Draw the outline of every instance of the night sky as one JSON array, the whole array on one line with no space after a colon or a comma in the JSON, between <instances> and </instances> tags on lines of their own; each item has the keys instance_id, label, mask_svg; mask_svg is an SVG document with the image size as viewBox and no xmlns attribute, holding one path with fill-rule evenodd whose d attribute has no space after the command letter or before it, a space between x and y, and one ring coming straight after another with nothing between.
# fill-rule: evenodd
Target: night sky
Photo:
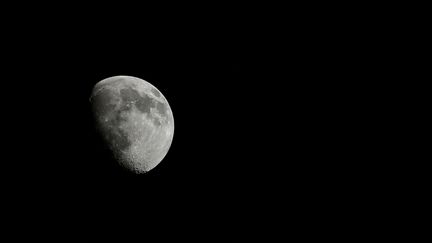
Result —
<instances>
[{"instance_id":1,"label":"night sky","mask_svg":"<svg viewBox=\"0 0 432 243\"><path fill-rule=\"evenodd\" d=\"M40 239L56 242L93 242L117 239L117 242L129 242L125 239L172 238L171 242L184 239L196 239L201 242L220 237L222 242L254 236L269 230L295 231L307 228L317 211L321 212L331 192L338 166L324 161L334 161L344 156L340 152L337 158L329 154L332 148L331 107L325 106L325 79L315 77L325 74L325 70L316 68L309 62L326 61L310 58L315 54L306 37L293 30L263 25L260 19L252 22L240 17L237 22L231 21L237 14L207 16L205 12L191 18L144 18L149 10L139 15L103 14L93 19L91 11L84 15L57 13L53 16L32 18L5 27L3 40L2 103L3 136L4 140L1 172L4 229L17 239ZM144 175L130 174L119 167L99 139L93 124L89 100L93 86L101 80L116 75L130 75L146 80L159 89L167 99L174 115L175 127L173 142L167 155L157 167ZM290 34L290 43L281 37Z\"/></svg>"},{"instance_id":2,"label":"night sky","mask_svg":"<svg viewBox=\"0 0 432 243\"><path fill-rule=\"evenodd\" d=\"M109 28L103 29L71 30L73 24L57 29L52 28L40 29L28 28L16 38L11 37L8 46L16 51L8 56L7 72L10 88L6 93L12 128L6 131L11 137L4 161L3 178L8 207L8 224L14 229L31 229L27 236L46 239L66 238L81 239L108 239L130 233L129 237L174 237L182 235L190 237L224 235L234 231L257 210L248 206L256 200L243 198L244 193L250 196L260 190L254 186L261 183L246 181L267 166L265 161L256 164L256 145L265 129L256 119L269 119L263 103L267 94L265 83L262 91L256 83L243 77L242 65L230 36L209 30L175 28L157 31L144 30L138 34L134 28L130 34ZM119 167L99 139L93 126L89 100L93 86L101 80L114 75L129 75L141 78L151 83L161 91L167 99L174 114L175 126L174 138L167 156L156 168L144 175L130 174Z\"/></svg>"}]
</instances>

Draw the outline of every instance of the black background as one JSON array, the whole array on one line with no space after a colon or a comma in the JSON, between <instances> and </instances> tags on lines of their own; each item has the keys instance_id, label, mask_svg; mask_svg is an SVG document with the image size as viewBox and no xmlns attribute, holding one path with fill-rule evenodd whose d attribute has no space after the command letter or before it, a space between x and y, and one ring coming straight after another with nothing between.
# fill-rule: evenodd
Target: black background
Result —
<instances>
[{"instance_id":1,"label":"black background","mask_svg":"<svg viewBox=\"0 0 432 243\"><path fill-rule=\"evenodd\" d=\"M261 218L278 203L271 195L282 185L271 186L268 180L278 180L273 167L284 160L273 161L274 151L280 147L278 136L282 127L280 113L276 111L277 96L272 96L273 85L267 80L261 79L256 56L260 51L255 45L236 37L235 26L215 21L202 22L195 19L178 22L174 19L165 23L147 23L137 17L119 25L115 18L80 21L58 13L54 18L27 19L8 28L4 47L4 78L5 132L8 141L4 152L2 174L7 229L15 237L51 239L120 239L123 243L128 238L174 238L227 237L249 231L257 218ZM157 87L168 100L174 114L175 128L173 143L166 157L155 169L144 175L133 175L119 168L99 139L94 128L89 103L92 87L101 80L114 75L128 75L142 78Z\"/></svg>"},{"instance_id":2,"label":"black background","mask_svg":"<svg viewBox=\"0 0 432 243\"><path fill-rule=\"evenodd\" d=\"M18 240L22 237L57 241L68 240L85 241L112 240L126 243L130 237L141 241L148 238L195 239L203 241L220 237L224 240L273 235L273 232L305 232L312 227L330 224L332 208L346 205L352 198L336 199L347 191L342 182L355 175L355 168L339 161L356 160L359 154L349 153L351 144L346 143L349 132L338 134L335 128L342 129L352 118L336 110L341 105L332 94L342 88L346 97L352 94L346 83L336 84L335 80L346 77L344 72L332 72L336 65L324 41L316 42L317 38L325 39L329 32L322 33L303 27L308 19L292 15L287 26L279 17L287 15L251 13L252 19L241 14L249 12L241 8L231 11L177 11L175 7L169 12L152 15L152 9L140 8L133 12L80 8L76 11L54 11L36 16L25 13L5 24L2 51L2 91L4 142L1 175L6 231ZM89 103L92 88L98 81L116 75L128 75L142 78L157 87L167 99L174 115L175 127L173 142L167 156L155 169L144 175L133 175L120 169L99 140L94 128ZM337 63L345 61L342 55ZM339 68L350 69L349 65Z\"/></svg>"}]
</instances>

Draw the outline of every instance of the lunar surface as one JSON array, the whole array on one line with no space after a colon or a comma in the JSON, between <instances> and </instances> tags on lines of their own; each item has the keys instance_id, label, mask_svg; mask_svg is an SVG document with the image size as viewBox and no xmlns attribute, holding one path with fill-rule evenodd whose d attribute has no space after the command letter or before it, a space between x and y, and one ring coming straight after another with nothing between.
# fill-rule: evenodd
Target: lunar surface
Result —
<instances>
[{"instance_id":1,"label":"lunar surface","mask_svg":"<svg viewBox=\"0 0 432 243\"><path fill-rule=\"evenodd\" d=\"M94 86L90 100L97 128L102 136L104 140L121 166L137 174L148 172L159 164L167 154L172 142L174 130L174 122L171 109L165 97L152 85L146 81L135 77L127 76L114 76L101 81Z\"/></svg>"}]
</instances>

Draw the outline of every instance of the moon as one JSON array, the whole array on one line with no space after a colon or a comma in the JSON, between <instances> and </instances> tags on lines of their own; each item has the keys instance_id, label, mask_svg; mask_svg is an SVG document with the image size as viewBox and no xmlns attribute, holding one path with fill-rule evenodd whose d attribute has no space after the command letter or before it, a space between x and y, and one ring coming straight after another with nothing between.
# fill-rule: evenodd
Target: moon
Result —
<instances>
[{"instance_id":1,"label":"moon","mask_svg":"<svg viewBox=\"0 0 432 243\"><path fill-rule=\"evenodd\" d=\"M114 76L102 80L94 86L90 99L93 114L96 127L105 142L113 153L114 156L121 166L134 173L139 174L145 173L153 169L161 162L168 152L172 142L174 133L174 121L172 112L167 100L159 90L148 82L142 79L130 76Z\"/></svg>"}]
</instances>

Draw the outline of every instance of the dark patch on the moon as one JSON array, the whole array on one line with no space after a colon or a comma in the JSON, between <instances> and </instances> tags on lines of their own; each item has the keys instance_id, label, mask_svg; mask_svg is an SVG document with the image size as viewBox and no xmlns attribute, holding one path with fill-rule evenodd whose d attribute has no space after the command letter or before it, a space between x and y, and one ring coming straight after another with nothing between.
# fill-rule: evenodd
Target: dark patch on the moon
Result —
<instances>
[{"instance_id":1,"label":"dark patch on the moon","mask_svg":"<svg viewBox=\"0 0 432 243\"><path fill-rule=\"evenodd\" d=\"M122 105L121 110L130 110L133 103L135 106L140 112L149 114L150 112L150 108L155 106L154 105L154 100L145 94L141 95L134 89L130 88L127 88L120 90L120 92L123 104Z\"/></svg>"},{"instance_id":2,"label":"dark patch on the moon","mask_svg":"<svg viewBox=\"0 0 432 243\"><path fill-rule=\"evenodd\" d=\"M151 108L156 108L163 117L166 113L166 105L158 101L145 94L141 94L133 88L128 87L120 90L120 94L122 99L122 103L119 109L119 112L128 111L132 108L133 104L142 114L146 113L153 122L154 126L160 126L161 122L158 117L153 117L151 112Z\"/></svg>"},{"instance_id":3,"label":"dark patch on the moon","mask_svg":"<svg viewBox=\"0 0 432 243\"><path fill-rule=\"evenodd\" d=\"M157 97L160 97L160 93L157 89L153 88L151 88L151 92Z\"/></svg>"},{"instance_id":4,"label":"dark patch on the moon","mask_svg":"<svg viewBox=\"0 0 432 243\"><path fill-rule=\"evenodd\" d=\"M154 107L154 100L151 98L147 96L142 97L144 98L139 99L136 103L136 105L137 109L144 113L149 113L151 107Z\"/></svg>"},{"instance_id":5,"label":"dark patch on the moon","mask_svg":"<svg viewBox=\"0 0 432 243\"><path fill-rule=\"evenodd\" d=\"M156 100L145 94L141 94L133 88L130 87L120 90L120 94L122 99L122 103L119 109L119 112L130 111L134 104L137 110L144 114L144 113L148 115L148 118L152 120L152 121L155 126L160 126L161 122L158 117L154 117L151 112L151 108L156 108L164 116L166 112L166 108L164 104Z\"/></svg>"},{"instance_id":6,"label":"dark patch on the moon","mask_svg":"<svg viewBox=\"0 0 432 243\"><path fill-rule=\"evenodd\" d=\"M123 103L130 103L135 101L142 97L140 95L136 90L135 90L131 88L125 88L120 90L120 93Z\"/></svg>"},{"instance_id":7,"label":"dark patch on the moon","mask_svg":"<svg viewBox=\"0 0 432 243\"><path fill-rule=\"evenodd\" d=\"M160 114L164 116L166 115L166 108L164 103L158 101L156 107Z\"/></svg>"}]
</instances>

